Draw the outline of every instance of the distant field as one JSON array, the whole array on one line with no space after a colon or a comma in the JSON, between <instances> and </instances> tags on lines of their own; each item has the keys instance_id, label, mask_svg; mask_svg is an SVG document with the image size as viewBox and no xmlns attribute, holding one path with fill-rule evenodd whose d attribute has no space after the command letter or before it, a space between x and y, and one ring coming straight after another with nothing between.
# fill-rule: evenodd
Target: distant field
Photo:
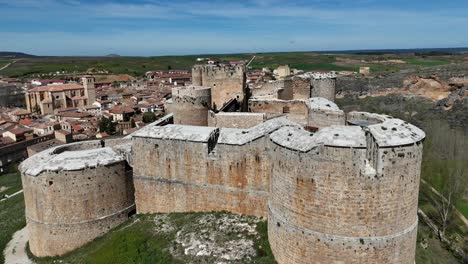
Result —
<instances>
[{"instance_id":1,"label":"distant field","mask_svg":"<svg viewBox=\"0 0 468 264\"><path fill-rule=\"evenodd\" d=\"M147 70L186 69L190 69L198 57L208 57L215 59L227 61L234 60L250 60L255 54L256 58L250 66L254 68L268 67L273 69L281 65L288 64L293 68L305 70L348 70L357 71L360 66L370 66L372 72L388 72L407 68L423 66L434 66L463 61L463 56L438 56L422 57L411 55L392 55L336 54L321 54L310 52L291 52L285 53L240 54L220 55L163 56L155 57L37 57L21 59L0 73L12 77L27 77L39 74L48 74L58 72L65 72L69 74L86 72L88 70L103 71L120 74L130 74L134 76L142 76ZM374 64L369 62L387 59L401 59L408 63L399 65L391 64ZM345 58L351 61L345 65L338 63L336 58Z\"/></svg>"},{"instance_id":2,"label":"distant field","mask_svg":"<svg viewBox=\"0 0 468 264\"><path fill-rule=\"evenodd\" d=\"M422 66L432 66L445 65L450 63L450 61L446 60L441 60L423 59L407 59L406 62L410 64Z\"/></svg>"}]
</instances>

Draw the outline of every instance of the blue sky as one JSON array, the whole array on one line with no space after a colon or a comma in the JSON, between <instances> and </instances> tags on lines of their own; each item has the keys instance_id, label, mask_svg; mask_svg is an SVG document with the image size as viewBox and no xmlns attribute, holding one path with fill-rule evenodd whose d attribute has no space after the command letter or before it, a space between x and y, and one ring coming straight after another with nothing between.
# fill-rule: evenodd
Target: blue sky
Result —
<instances>
[{"instance_id":1,"label":"blue sky","mask_svg":"<svg viewBox=\"0 0 468 264\"><path fill-rule=\"evenodd\" d=\"M437 0L246 0L218 0L212 1L190 0L135 0L0 0L0 51L18 51L41 55L104 55L112 53L143 56L191 54L315 50L329 50L438 47L468 47L468 0L441 1Z\"/></svg>"}]
</instances>

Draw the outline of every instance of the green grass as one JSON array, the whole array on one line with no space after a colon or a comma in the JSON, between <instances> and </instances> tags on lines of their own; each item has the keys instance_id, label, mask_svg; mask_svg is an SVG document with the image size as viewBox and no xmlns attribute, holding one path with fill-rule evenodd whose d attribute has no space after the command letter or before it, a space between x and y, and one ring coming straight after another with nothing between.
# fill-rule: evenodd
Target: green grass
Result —
<instances>
[{"instance_id":1,"label":"green grass","mask_svg":"<svg viewBox=\"0 0 468 264\"><path fill-rule=\"evenodd\" d=\"M445 65L450 63L450 61L444 60L425 59L419 59L413 58L415 59L407 59L406 62L413 65L424 66L432 66Z\"/></svg>"},{"instance_id":2,"label":"green grass","mask_svg":"<svg viewBox=\"0 0 468 264\"><path fill-rule=\"evenodd\" d=\"M0 264L3 264L4 262L3 252L7 244L11 239L13 234L17 231L21 229L26 225L24 207L24 201L23 194L20 194L0 203L0 252L2 253L2 257L0 259Z\"/></svg>"},{"instance_id":3,"label":"green grass","mask_svg":"<svg viewBox=\"0 0 468 264\"><path fill-rule=\"evenodd\" d=\"M465 218L468 218L468 202L464 200L459 201L456 205L457 209L463 214Z\"/></svg>"},{"instance_id":4,"label":"green grass","mask_svg":"<svg viewBox=\"0 0 468 264\"><path fill-rule=\"evenodd\" d=\"M99 238L79 249L61 257L47 258L34 258L35 262L39 264L57 261L65 263L111 263L115 264L134 263L212 263L213 260L207 257L179 256L175 257L170 253L170 249L176 250L177 246L175 242L176 233L184 228L187 228L194 231L200 227L196 225L198 218L208 214L194 213L183 214L179 213L176 213L167 215L171 224L177 228L169 232L165 233L156 232L157 225L154 220L155 215L138 215ZM260 235L260 238L254 238L255 247L257 251L257 257L249 263L275 263L268 243L266 222L260 222L257 226L257 230ZM216 239L230 240L237 237L237 234L230 234L225 237ZM223 217L226 213L212 213L216 217Z\"/></svg>"},{"instance_id":5,"label":"green grass","mask_svg":"<svg viewBox=\"0 0 468 264\"><path fill-rule=\"evenodd\" d=\"M457 264L462 262L454 257L451 252L444 247L439 240L435 237L430 228L423 223L421 220L418 226L418 235L416 249L416 264ZM425 241L427 244L427 249L423 248L420 241Z\"/></svg>"},{"instance_id":6,"label":"green grass","mask_svg":"<svg viewBox=\"0 0 468 264\"><path fill-rule=\"evenodd\" d=\"M0 176L0 188L3 187L8 187L5 190L0 192L0 198L2 198L6 195L10 195L22 189L21 177L19 172L12 172L14 173L9 173L1 175Z\"/></svg>"}]
</instances>

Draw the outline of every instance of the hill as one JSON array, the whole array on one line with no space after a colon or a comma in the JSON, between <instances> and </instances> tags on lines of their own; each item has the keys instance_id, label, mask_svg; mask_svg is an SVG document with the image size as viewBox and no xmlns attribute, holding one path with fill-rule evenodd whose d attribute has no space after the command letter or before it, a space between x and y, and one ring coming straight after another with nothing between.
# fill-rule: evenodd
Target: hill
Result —
<instances>
[{"instance_id":1,"label":"hill","mask_svg":"<svg viewBox=\"0 0 468 264\"><path fill-rule=\"evenodd\" d=\"M5 59L25 58L32 58L37 57L37 56L29 54L18 52L12 52L0 51L0 58Z\"/></svg>"}]
</instances>

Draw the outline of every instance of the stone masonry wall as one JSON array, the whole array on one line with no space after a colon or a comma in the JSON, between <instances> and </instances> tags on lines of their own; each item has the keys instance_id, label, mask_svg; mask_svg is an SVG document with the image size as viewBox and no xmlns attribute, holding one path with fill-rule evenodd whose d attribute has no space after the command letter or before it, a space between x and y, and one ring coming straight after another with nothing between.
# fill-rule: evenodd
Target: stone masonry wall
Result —
<instances>
[{"instance_id":1,"label":"stone masonry wall","mask_svg":"<svg viewBox=\"0 0 468 264\"><path fill-rule=\"evenodd\" d=\"M322 78L320 79L312 79L312 84L311 97L322 97L327 99L330 101L334 102L336 97L335 93L336 87L336 79L332 78Z\"/></svg>"},{"instance_id":2,"label":"stone masonry wall","mask_svg":"<svg viewBox=\"0 0 468 264\"><path fill-rule=\"evenodd\" d=\"M291 77L292 83L293 99L300 100L300 99L305 100L306 100L312 97L311 94L311 83L310 79L306 78L296 77Z\"/></svg>"},{"instance_id":3,"label":"stone masonry wall","mask_svg":"<svg viewBox=\"0 0 468 264\"><path fill-rule=\"evenodd\" d=\"M269 238L276 260L281 263L414 263L417 221L417 207L422 145L418 143L410 146L377 149L379 151L367 153L366 149L320 146L306 153L302 153L277 146L273 148L271 186L271 194L269 202ZM368 159L375 160L375 173L369 173L366 163Z\"/></svg>"},{"instance_id":4,"label":"stone masonry wall","mask_svg":"<svg viewBox=\"0 0 468 264\"><path fill-rule=\"evenodd\" d=\"M306 126L308 122L308 107L305 101L301 100L290 100L286 101L280 100L264 100L250 99L249 102L249 111L256 113L265 113L286 114L292 122L296 122L304 126Z\"/></svg>"},{"instance_id":5,"label":"stone masonry wall","mask_svg":"<svg viewBox=\"0 0 468 264\"><path fill-rule=\"evenodd\" d=\"M309 115L308 126L320 128L327 127L334 125L345 125L346 116L344 112L340 111L331 111L320 109L309 109Z\"/></svg>"},{"instance_id":6,"label":"stone masonry wall","mask_svg":"<svg viewBox=\"0 0 468 264\"><path fill-rule=\"evenodd\" d=\"M267 216L267 202L269 183L270 162L264 155L265 137L241 146L217 144L214 150L209 155L207 143L172 140L164 140L145 138L133 138L134 160L134 172L135 194L138 213L200 212L221 211L228 211L234 213L261 216Z\"/></svg>"},{"instance_id":7,"label":"stone masonry wall","mask_svg":"<svg viewBox=\"0 0 468 264\"><path fill-rule=\"evenodd\" d=\"M208 87L196 87L186 87L174 88L172 91L172 95L173 103L172 110L174 114L174 124L178 124L198 126L208 126L208 114L209 108L211 104L211 89Z\"/></svg>"},{"instance_id":8,"label":"stone masonry wall","mask_svg":"<svg viewBox=\"0 0 468 264\"><path fill-rule=\"evenodd\" d=\"M249 128L258 125L262 123L266 120L266 115L262 113L248 113L242 112L222 113L224 112L216 113L210 111L208 117L208 127L233 128Z\"/></svg>"},{"instance_id":9,"label":"stone masonry wall","mask_svg":"<svg viewBox=\"0 0 468 264\"><path fill-rule=\"evenodd\" d=\"M128 219L127 213L134 208L134 190L132 182L131 171L126 171L125 161L114 164L100 167L74 171L44 172L36 176L22 175L27 221L30 234L29 244L32 253L37 256L49 256L62 255L87 243Z\"/></svg>"},{"instance_id":10,"label":"stone masonry wall","mask_svg":"<svg viewBox=\"0 0 468 264\"><path fill-rule=\"evenodd\" d=\"M203 65L203 66L198 65L194 68L201 68L201 84L197 80L195 83L204 86L211 87L212 107L214 109L219 110L225 103L234 98L238 98L241 103L244 99L245 75L245 70L244 66L237 66L233 68L226 66ZM195 80L199 79L197 70L193 70L196 72Z\"/></svg>"}]
</instances>

